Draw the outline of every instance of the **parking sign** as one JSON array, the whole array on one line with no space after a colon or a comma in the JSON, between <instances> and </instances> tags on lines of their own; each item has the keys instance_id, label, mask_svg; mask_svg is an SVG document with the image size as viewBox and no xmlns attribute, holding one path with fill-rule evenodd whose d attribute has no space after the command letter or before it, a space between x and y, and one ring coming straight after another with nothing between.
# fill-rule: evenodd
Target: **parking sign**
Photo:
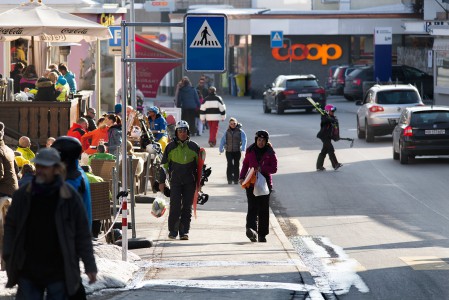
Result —
<instances>
[{"instance_id":1,"label":"parking sign","mask_svg":"<svg viewBox=\"0 0 449 300\"><path fill-rule=\"evenodd\" d=\"M184 44L185 70L191 72L222 72L226 71L227 37L227 19L225 14L186 14L184 19L185 33Z\"/></svg>"}]
</instances>

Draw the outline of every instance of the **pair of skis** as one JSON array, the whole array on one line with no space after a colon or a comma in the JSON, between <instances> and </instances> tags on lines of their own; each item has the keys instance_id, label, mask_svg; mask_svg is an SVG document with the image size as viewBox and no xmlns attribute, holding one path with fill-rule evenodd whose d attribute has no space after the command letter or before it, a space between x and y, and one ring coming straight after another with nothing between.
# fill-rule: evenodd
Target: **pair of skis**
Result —
<instances>
[{"instance_id":1,"label":"pair of skis","mask_svg":"<svg viewBox=\"0 0 449 300\"><path fill-rule=\"evenodd\" d=\"M322 115L326 115L327 113L322 109L321 108L319 104L314 101L311 97L307 97L306 99L311 103L318 112ZM354 143L354 139L350 138L339 138L339 140L343 140L350 141L350 148L352 148Z\"/></svg>"},{"instance_id":2,"label":"pair of skis","mask_svg":"<svg viewBox=\"0 0 449 300\"><path fill-rule=\"evenodd\" d=\"M197 168L197 174L196 187L194 196L193 201L193 205L195 220L197 217L196 212L198 200L199 193L201 189L201 180L203 168L206 156L206 152L204 148L200 148L198 157Z\"/></svg>"}]
</instances>

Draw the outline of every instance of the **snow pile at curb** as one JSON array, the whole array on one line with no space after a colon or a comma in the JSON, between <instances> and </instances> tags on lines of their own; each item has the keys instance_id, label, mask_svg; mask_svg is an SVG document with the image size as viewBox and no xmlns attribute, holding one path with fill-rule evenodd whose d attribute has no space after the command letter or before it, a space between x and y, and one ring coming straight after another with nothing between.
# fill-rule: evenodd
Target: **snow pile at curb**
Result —
<instances>
[{"instance_id":1,"label":"snow pile at curb","mask_svg":"<svg viewBox=\"0 0 449 300\"><path fill-rule=\"evenodd\" d=\"M97 282L91 285L88 284L88 277L84 273L84 266L82 262L80 262L80 269L82 272L82 281L88 295L98 291L111 288L125 288L131 281L135 272L139 270L138 262L142 259L137 255L128 251L127 257L128 261L122 261L122 248L114 245L109 245L97 243L94 246L94 253L98 270L97 278ZM12 289L8 289L4 288L7 281L6 271L0 271L0 298L6 296L14 296L17 290L17 286Z\"/></svg>"}]
</instances>

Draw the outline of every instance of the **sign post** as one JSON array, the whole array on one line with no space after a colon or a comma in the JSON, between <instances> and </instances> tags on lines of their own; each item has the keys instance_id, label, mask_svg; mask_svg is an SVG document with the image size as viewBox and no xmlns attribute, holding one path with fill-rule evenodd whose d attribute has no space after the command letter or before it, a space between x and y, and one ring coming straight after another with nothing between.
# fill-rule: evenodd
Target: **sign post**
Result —
<instances>
[{"instance_id":1,"label":"sign post","mask_svg":"<svg viewBox=\"0 0 449 300\"><path fill-rule=\"evenodd\" d=\"M186 14L184 18L185 34L184 56L185 58L185 70L188 72L219 72L221 73L226 71L227 49L227 17L223 14Z\"/></svg>"},{"instance_id":2,"label":"sign post","mask_svg":"<svg viewBox=\"0 0 449 300\"><path fill-rule=\"evenodd\" d=\"M374 80L384 82L390 81L392 76L392 27L375 27L374 40L375 44L374 55Z\"/></svg>"}]
</instances>

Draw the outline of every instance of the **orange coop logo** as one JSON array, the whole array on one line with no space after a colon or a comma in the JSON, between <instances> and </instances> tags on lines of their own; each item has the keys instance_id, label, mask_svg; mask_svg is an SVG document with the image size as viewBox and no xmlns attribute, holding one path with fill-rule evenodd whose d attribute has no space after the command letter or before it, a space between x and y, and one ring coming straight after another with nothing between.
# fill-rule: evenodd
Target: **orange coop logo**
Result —
<instances>
[{"instance_id":1,"label":"orange coop logo","mask_svg":"<svg viewBox=\"0 0 449 300\"><path fill-rule=\"evenodd\" d=\"M329 60L334 60L339 59L342 55L342 49L339 45L335 44L318 44L312 43L307 45L303 44L292 44L289 52L288 45L285 43L283 48L272 48L272 56L277 60L283 61L288 60L292 61L295 60L321 60L321 65L327 65ZM281 54L281 49L285 49L287 50L286 54Z\"/></svg>"}]
</instances>

